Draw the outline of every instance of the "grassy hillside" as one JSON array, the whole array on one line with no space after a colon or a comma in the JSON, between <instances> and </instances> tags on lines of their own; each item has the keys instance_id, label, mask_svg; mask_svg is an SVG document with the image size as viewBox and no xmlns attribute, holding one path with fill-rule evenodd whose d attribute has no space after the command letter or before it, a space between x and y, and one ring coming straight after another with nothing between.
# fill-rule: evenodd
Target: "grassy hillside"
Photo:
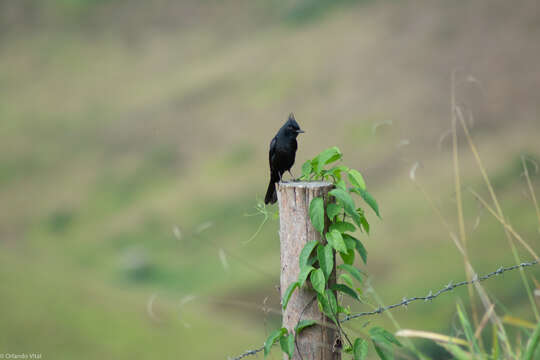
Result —
<instances>
[{"instance_id":1,"label":"grassy hillside","mask_svg":"<svg viewBox=\"0 0 540 360\"><path fill-rule=\"evenodd\" d=\"M2 137L0 158L0 318L3 325L0 352L41 352L44 359L104 359L197 359L222 358L259 345L278 321L279 247L276 218L272 216L255 238L248 242L263 219L253 215L257 200L263 197L268 182L267 155L269 141L291 110L306 133L300 137L294 175L301 173L298 165L324 148L338 144L343 151L346 163L361 170L381 206L382 222L369 213L374 232L363 240L370 254L366 269L378 294L389 304L465 278L463 263L439 218L408 174L417 161L416 179L436 203L452 230L457 233L450 130L451 72L457 70L456 101L474 115L469 125L508 219L538 253L540 226L522 174L521 155L540 159L538 104L540 61L540 20L534 0L515 5L504 1L448 2L322 1L267 2L259 1L112 1L54 0L38 3L27 1L0 3L0 125ZM470 257L477 270L483 273L514 262L500 224L465 191L470 186L489 198L472 155L460 131L460 156ZM426 304L395 311L394 316L403 328L451 332L456 300L468 297L464 289ZM511 314L533 320L518 273L511 273L485 286ZM530 166L534 190L540 194L540 176L532 160ZM391 330L388 318L372 318ZM539 278L538 268L526 273Z\"/></svg>"}]
</instances>

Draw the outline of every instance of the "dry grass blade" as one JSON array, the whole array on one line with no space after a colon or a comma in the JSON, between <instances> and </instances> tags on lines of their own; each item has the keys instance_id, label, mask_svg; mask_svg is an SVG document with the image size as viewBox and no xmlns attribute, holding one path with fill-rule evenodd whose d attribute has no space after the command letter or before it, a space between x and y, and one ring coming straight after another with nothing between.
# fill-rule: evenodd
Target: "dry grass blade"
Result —
<instances>
[{"instance_id":1,"label":"dry grass blade","mask_svg":"<svg viewBox=\"0 0 540 360\"><path fill-rule=\"evenodd\" d=\"M529 245L513 228L510 224L509 224L496 213L493 208L489 206L485 200L475 191L469 188L469 190L474 197L479 201L480 201L485 208L503 225L505 229L517 239L529 253L533 256L535 260L539 260L538 256L535 252Z\"/></svg>"},{"instance_id":2,"label":"dry grass blade","mask_svg":"<svg viewBox=\"0 0 540 360\"><path fill-rule=\"evenodd\" d=\"M463 212L463 207L461 189L461 182L459 164L457 140L457 123L456 116L455 85L456 71L452 72L451 105L451 114L452 126L451 130L452 134L452 151L453 157L454 179L456 194L456 199L459 231L459 235L461 242L463 259L464 259L467 281L471 280L474 273L470 271L471 266L466 265L470 264L467 252L466 241L467 243ZM473 319L475 326L478 327L478 312L474 295L473 286L469 284L468 289L472 311Z\"/></svg>"},{"instance_id":3,"label":"dry grass blade","mask_svg":"<svg viewBox=\"0 0 540 360\"><path fill-rule=\"evenodd\" d=\"M533 188L530 178L527 165L526 164L526 160L524 156L522 156L522 165L524 170L524 174L527 181L528 187L533 203L535 207L536 213L538 220L539 226L540 224L540 208L539 208L534 189Z\"/></svg>"},{"instance_id":4,"label":"dry grass blade","mask_svg":"<svg viewBox=\"0 0 540 360\"><path fill-rule=\"evenodd\" d=\"M477 328L474 335L476 339L479 339L480 335L491 316L493 312L494 308L494 304L493 303L485 313L480 323L480 324Z\"/></svg>"},{"instance_id":5,"label":"dry grass blade","mask_svg":"<svg viewBox=\"0 0 540 360\"><path fill-rule=\"evenodd\" d=\"M507 315L505 315L502 320L505 323L515 326L519 327L523 327L533 329L537 326L536 325L528 321L522 319Z\"/></svg>"},{"instance_id":6,"label":"dry grass blade","mask_svg":"<svg viewBox=\"0 0 540 360\"><path fill-rule=\"evenodd\" d=\"M420 338L432 340L438 342L449 343L461 345L468 346L468 342L463 339L454 337L447 336L442 334L432 332L417 330L403 329L398 331L395 335L400 337L411 338Z\"/></svg>"}]
</instances>

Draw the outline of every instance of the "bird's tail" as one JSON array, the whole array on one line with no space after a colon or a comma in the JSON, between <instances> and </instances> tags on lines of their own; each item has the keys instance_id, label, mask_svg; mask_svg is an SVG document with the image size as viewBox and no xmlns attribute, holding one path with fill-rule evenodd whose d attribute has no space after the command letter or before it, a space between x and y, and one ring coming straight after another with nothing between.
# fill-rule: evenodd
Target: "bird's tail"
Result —
<instances>
[{"instance_id":1,"label":"bird's tail","mask_svg":"<svg viewBox=\"0 0 540 360\"><path fill-rule=\"evenodd\" d=\"M277 202L277 194L276 192L275 185L279 180L279 176L276 172L271 172L271 177L266 194L265 199L265 204L272 204L276 202Z\"/></svg>"}]
</instances>

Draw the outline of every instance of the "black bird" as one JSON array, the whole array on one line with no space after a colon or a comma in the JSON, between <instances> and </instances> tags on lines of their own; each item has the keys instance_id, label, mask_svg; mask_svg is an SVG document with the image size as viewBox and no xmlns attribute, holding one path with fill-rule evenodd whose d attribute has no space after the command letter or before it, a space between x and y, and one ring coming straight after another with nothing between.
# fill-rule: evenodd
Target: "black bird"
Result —
<instances>
[{"instance_id":1,"label":"black bird","mask_svg":"<svg viewBox=\"0 0 540 360\"><path fill-rule=\"evenodd\" d=\"M277 201L277 196L275 188L275 184L282 179L282 175L287 171L289 172L295 161L295 155L297 148L297 143L296 139L299 133L305 133L300 128L293 115L291 112L287 121L280 129L270 143L269 156L269 161L271 176L265 198L265 204L274 203Z\"/></svg>"}]
</instances>

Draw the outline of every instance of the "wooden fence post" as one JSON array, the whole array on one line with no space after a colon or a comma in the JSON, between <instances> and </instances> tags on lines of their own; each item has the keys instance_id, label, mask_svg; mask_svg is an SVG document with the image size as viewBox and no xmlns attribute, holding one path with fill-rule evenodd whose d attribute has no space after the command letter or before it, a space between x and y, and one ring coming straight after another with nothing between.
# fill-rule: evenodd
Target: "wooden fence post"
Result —
<instances>
[{"instance_id":1,"label":"wooden fence post","mask_svg":"<svg viewBox=\"0 0 540 360\"><path fill-rule=\"evenodd\" d=\"M328 192L335 186L328 182L284 182L277 184L277 190L279 206L280 224L281 272L280 280L281 299L290 283L297 281L299 270L299 255L305 244L310 241L315 240L327 243L318 232L312 226L309 215L309 206L312 199L321 196L325 199L325 205L329 200ZM307 328L298 335L296 341L299 347L295 349L293 360L334 360L341 359L340 349L336 349L336 342L338 334L332 321L322 314L317 306L316 294L308 280L304 287L298 289L294 292L282 317L283 326L290 331L295 329L302 313L302 320L312 319L321 324ZM334 262L334 273L328 284L335 284L335 260ZM301 356L297 350L300 349Z\"/></svg>"}]
</instances>

